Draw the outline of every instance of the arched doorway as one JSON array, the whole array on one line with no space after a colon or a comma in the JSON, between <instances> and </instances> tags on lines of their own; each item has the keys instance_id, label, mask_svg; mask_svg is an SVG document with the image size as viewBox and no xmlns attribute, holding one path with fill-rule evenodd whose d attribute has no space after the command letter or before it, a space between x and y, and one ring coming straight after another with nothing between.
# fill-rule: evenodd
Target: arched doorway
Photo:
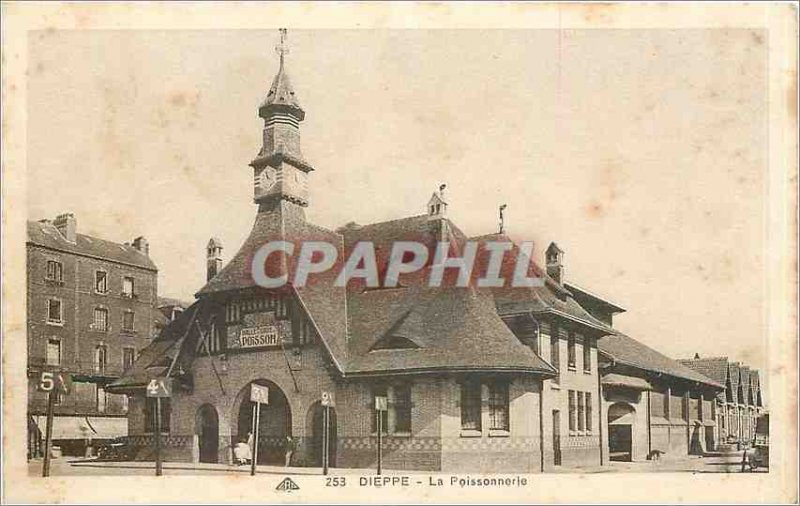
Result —
<instances>
[{"instance_id":1,"label":"arched doorway","mask_svg":"<svg viewBox=\"0 0 800 506\"><path fill-rule=\"evenodd\" d=\"M613 461L633 461L633 440L635 420L635 410L629 403L619 402L610 406L608 412L608 430L609 459Z\"/></svg>"},{"instance_id":2,"label":"arched doorway","mask_svg":"<svg viewBox=\"0 0 800 506\"><path fill-rule=\"evenodd\" d=\"M324 417L324 408L319 400L309 408L307 419L307 432L311 437L307 452L307 460L311 466L320 467L323 465L322 456L323 451ZM329 454L328 463L329 467L336 467L337 431L337 419L335 410L332 406L329 411L330 415L328 431L328 450Z\"/></svg>"},{"instance_id":3,"label":"arched doorway","mask_svg":"<svg viewBox=\"0 0 800 506\"><path fill-rule=\"evenodd\" d=\"M218 416L215 408L209 404L205 404L198 409L195 420L196 433L198 437L199 447L199 462L218 463L219 427Z\"/></svg>"},{"instance_id":4,"label":"arched doorway","mask_svg":"<svg viewBox=\"0 0 800 506\"><path fill-rule=\"evenodd\" d=\"M269 390L269 404L261 404L259 420L258 464L271 465L284 465L285 459L286 437L291 434L291 412L287 398L282 390L274 383L268 380L260 379L251 382L262 386L266 386ZM237 421L237 433L234 441L247 441L249 433L253 430L254 403L250 401L251 384L247 384L239 393L234 407Z\"/></svg>"}]
</instances>

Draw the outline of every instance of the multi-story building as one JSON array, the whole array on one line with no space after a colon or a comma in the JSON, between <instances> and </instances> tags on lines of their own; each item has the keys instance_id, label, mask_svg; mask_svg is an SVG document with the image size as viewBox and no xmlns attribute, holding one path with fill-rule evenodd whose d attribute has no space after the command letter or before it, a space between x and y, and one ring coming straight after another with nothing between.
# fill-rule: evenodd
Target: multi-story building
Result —
<instances>
[{"instance_id":1,"label":"multi-story building","mask_svg":"<svg viewBox=\"0 0 800 506\"><path fill-rule=\"evenodd\" d=\"M678 360L684 366L701 373L724 385L725 389L715 397L716 408L720 415L717 420L717 427L720 443L748 443L752 440L755 430L757 418L766 411L761 385L759 371L743 365L738 362L730 362L728 357L711 357L701 358L697 353L694 358Z\"/></svg>"},{"instance_id":2,"label":"multi-story building","mask_svg":"<svg viewBox=\"0 0 800 506\"><path fill-rule=\"evenodd\" d=\"M55 398L53 441L66 453L83 453L89 440L97 441L126 434L127 396L107 392L105 387L132 366L139 351L150 342L154 328L157 285L157 268L149 257L148 242L142 237L135 238L131 244L121 244L78 233L76 218L71 214L62 214L54 220L29 221L27 228L27 287L29 456L40 456L41 438L44 433L47 395L36 390L43 370L67 371L73 378L73 393Z\"/></svg>"}]
</instances>

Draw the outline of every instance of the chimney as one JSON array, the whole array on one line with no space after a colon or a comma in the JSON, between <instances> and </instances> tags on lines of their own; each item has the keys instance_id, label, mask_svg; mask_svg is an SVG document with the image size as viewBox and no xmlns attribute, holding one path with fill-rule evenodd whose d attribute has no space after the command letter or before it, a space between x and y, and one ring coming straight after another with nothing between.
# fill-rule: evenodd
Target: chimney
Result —
<instances>
[{"instance_id":1,"label":"chimney","mask_svg":"<svg viewBox=\"0 0 800 506\"><path fill-rule=\"evenodd\" d=\"M559 248L555 242L551 242L547 249L545 254L546 264L546 269L548 276L558 283L563 285L564 281L564 273L563 258L564 252Z\"/></svg>"},{"instance_id":2,"label":"chimney","mask_svg":"<svg viewBox=\"0 0 800 506\"><path fill-rule=\"evenodd\" d=\"M65 213L56 217L53 224L67 241L74 243L76 240L77 223L73 213Z\"/></svg>"},{"instance_id":3,"label":"chimney","mask_svg":"<svg viewBox=\"0 0 800 506\"><path fill-rule=\"evenodd\" d=\"M209 281L216 276L222 267L222 243L218 238L212 237L209 241L207 247L207 281Z\"/></svg>"},{"instance_id":4,"label":"chimney","mask_svg":"<svg viewBox=\"0 0 800 506\"><path fill-rule=\"evenodd\" d=\"M139 236L132 241L132 246L139 251L149 257L149 244L145 237Z\"/></svg>"}]
</instances>

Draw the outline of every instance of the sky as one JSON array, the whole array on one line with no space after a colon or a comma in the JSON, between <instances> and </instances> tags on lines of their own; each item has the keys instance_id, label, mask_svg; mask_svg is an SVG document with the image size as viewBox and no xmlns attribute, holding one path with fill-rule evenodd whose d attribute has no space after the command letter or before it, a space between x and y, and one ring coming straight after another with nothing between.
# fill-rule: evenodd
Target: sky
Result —
<instances>
[{"instance_id":1,"label":"sky","mask_svg":"<svg viewBox=\"0 0 800 506\"><path fill-rule=\"evenodd\" d=\"M446 182L450 218L470 236L497 231L497 206L506 204L506 229L514 238L535 241L538 257L552 240L565 251L566 279L628 309L614 320L617 328L674 358L725 355L764 370L766 363L765 306L765 219L767 155L767 63L764 31L729 29L633 30L463 30L289 30L287 67L306 116L301 128L304 156L316 169L311 175L308 220L331 229L352 221L364 224L423 213L432 191ZM28 215L33 221L73 211L80 232L123 243L144 234L159 270L159 294L191 300L205 282L205 246L211 235L222 239L229 260L249 233L255 214L250 163L260 148L262 124L256 113L277 69L277 30L32 31L29 37L27 152Z\"/></svg>"}]
</instances>

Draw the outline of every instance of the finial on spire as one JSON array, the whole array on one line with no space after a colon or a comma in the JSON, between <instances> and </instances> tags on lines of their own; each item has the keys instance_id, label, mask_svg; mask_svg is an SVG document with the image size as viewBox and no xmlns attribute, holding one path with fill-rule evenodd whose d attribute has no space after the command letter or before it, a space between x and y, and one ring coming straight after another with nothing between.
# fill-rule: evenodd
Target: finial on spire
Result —
<instances>
[{"instance_id":1,"label":"finial on spire","mask_svg":"<svg viewBox=\"0 0 800 506\"><path fill-rule=\"evenodd\" d=\"M506 204L502 204L499 208L499 234L503 234L504 232L504 212L507 206Z\"/></svg>"},{"instance_id":2,"label":"finial on spire","mask_svg":"<svg viewBox=\"0 0 800 506\"><path fill-rule=\"evenodd\" d=\"M286 43L287 33L287 28L279 28L280 38L280 43L274 48L279 55L280 61L280 66L283 67L284 63L284 55L289 53L289 49Z\"/></svg>"}]
</instances>

